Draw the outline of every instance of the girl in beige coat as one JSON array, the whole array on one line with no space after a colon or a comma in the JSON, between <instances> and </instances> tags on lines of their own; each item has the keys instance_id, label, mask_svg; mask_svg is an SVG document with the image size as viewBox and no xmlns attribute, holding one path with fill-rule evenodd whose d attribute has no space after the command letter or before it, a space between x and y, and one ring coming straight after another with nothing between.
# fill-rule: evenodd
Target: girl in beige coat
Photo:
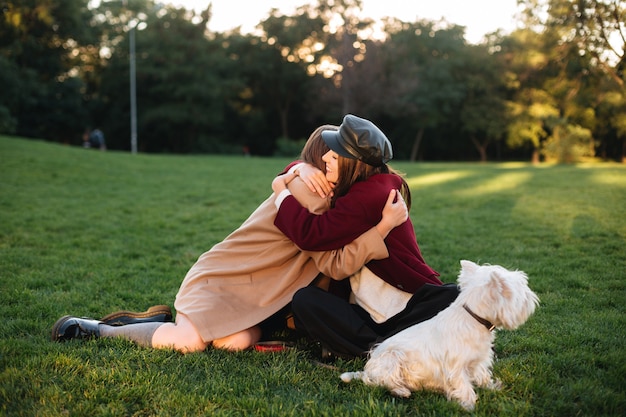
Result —
<instances>
[{"instance_id":1,"label":"girl in beige coat","mask_svg":"<svg viewBox=\"0 0 626 417\"><path fill-rule=\"evenodd\" d=\"M337 278L347 277L360 270L364 264L373 259L381 259L389 256L383 239L390 231L409 215L403 202L394 204L391 197L383 212L383 218L380 223L340 250L325 252L306 252L299 249L273 225L277 211L273 193L240 227L201 256L188 272L179 289L174 306L177 312L175 323L151 322L118 326L109 326L99 321L67 316L60 319L53 328L52 340L92 337L121 337L145 346L157 348L172 348L183 352L202 351L210 344L216 347L236 350L248 348L260 339L261 331L258 324L288 304L297 290L310 284L320 273ZM303 175L308 184L297 178L289 184L289 189L302 205L315 214L328 210L329 202L311 190L316 190L323 195L329 191L324 176L316 183L314 176ZM302 154L304 160L315 165L322 165L321 157L327 150L320 136L322 130L336 129L336 126L322 126L312 134Z\"/></svg>"}]
</instances>

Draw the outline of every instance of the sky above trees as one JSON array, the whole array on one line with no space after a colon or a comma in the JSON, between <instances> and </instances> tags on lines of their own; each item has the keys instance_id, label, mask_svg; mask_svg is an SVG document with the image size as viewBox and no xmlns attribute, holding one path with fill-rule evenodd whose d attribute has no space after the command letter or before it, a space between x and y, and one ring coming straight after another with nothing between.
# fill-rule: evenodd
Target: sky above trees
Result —
<instances>
[{"instance_id":1,"label":"sky above trees","mask_svg":"<svg viewBox=\"0 0 626 417\"><path fill-rule=\"evenodd\" d=\"M363 15L377 19L387 16L392 16L407 21L412 21L416 19L427 19L437 21L443 18L449 22L466 27L466 39L472 43L478 43L486 33L492 32L500 28L508 32L512 31L515 27L514 15L517 9L517 0L440 0L436 1L428 0L362 0L362 9ZM209 29L220 32L240 26L244 32L251 32L257 24L268 16L270 8L278 8L282 13L290 14L299 6L308 3L304 0L274 0L270 2L243 0L211 0L213 16L209 23ZM206 9L209 0L179 0L166 2L198 10ZM242 9L247 12L241 14Z\"/></svg>"}]
</instances>

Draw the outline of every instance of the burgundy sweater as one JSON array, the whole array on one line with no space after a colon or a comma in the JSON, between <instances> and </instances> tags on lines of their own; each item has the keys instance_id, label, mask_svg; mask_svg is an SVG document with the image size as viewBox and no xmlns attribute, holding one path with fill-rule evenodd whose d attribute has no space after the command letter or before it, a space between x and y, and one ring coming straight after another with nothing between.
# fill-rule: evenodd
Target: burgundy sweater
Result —
<instances>
[{"instance_id":1,"label":"burgundy sweater","mask_svg":"<svg viewBox=\"0 0 626 417\"><path fill-rule=\"evenodd\" d=\"M274 224L302 250L323 251L339 249L372 227L376 226L382 217L382 211L391 189L401 189L401 178L393 174L377 174L364 181L355 183L346 195L337 199L335 207L320 215L313 215L300 205L293 196L289 196L282 202ZM405 223L393 229L385 240L390 256L386 259L370 261L366 266L376 275L390 284L406 292L413 293L425 283L440 285L439 274L426 264L419 249L411 220L409 218Z\"/></svg>"}]
</instances>

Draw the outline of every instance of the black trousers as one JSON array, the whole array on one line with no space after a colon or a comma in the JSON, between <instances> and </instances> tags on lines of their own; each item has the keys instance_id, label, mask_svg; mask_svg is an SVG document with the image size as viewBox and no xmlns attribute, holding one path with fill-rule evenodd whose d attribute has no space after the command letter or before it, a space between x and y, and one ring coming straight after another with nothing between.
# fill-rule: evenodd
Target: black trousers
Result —
<instances>
[{"instance_id":1,"label":"black trousers","mask_svg":"<svg viewBox=\"0 0 626 417\"><path fill-rule=\"evenodd\" d=\"M296 329L305 333L314 340L319 342L327 349L336 355L352 357L357 356L365 356L372 346L413 325L432 318L439 312L449 306L456 298L459 292L457 284L445 284L441 286L425 284L411 297L404 310L380 324L373 321L368 313L358 305L350 304L347 300L314 286L305 287L297 291L292 300L292 308Z\"/></svg>"}]
</instances>

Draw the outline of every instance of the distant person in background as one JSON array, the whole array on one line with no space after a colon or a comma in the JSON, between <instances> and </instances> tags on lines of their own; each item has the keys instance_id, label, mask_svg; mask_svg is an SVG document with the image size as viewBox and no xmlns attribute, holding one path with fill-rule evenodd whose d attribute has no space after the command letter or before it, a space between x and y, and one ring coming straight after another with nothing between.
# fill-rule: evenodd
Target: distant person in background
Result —
<instances>
[{"instance_id":1,"label":"distant person in background","mask_svg":"<svg viewBox=\"0 0 626 417\"><path fill-rule=\"evenodd\" d=\"M105 137L103 133L98 127L89 133L89 146L85 146L96 149L106 150Z\"/></svg>"}]
</instances>

